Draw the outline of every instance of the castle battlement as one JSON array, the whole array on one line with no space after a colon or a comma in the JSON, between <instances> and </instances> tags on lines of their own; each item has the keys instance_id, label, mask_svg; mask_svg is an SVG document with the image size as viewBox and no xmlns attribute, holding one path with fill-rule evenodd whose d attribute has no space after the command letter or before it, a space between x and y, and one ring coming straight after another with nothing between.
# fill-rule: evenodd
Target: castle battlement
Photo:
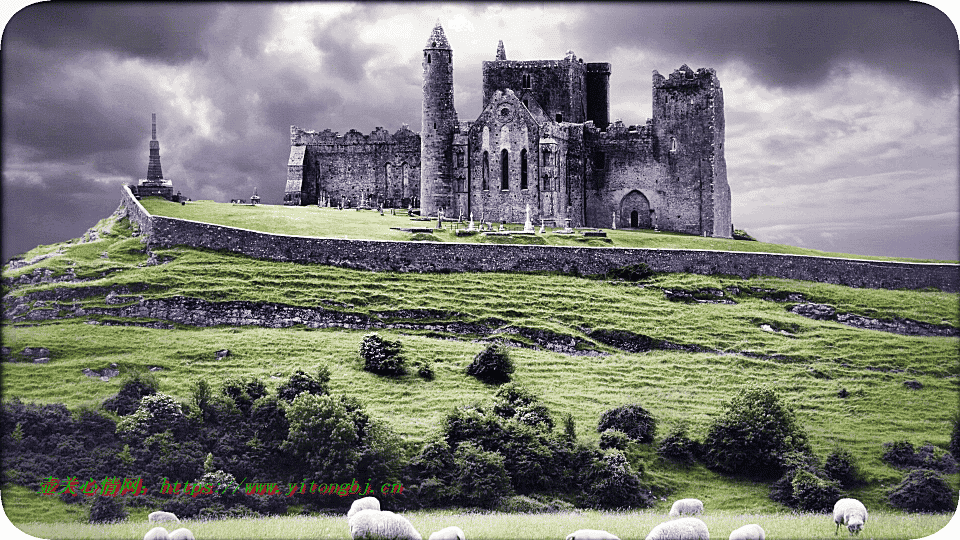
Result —
<instances>
[{"instance_id":1,"label":"castle battlement","mask_svg":"<svg viewBox=\"0 0 960 540\"><path fill-rule=\"evenodd\" d=\"M694 86L698 87L719 86L719 82L716 76L715 70L711 68L700 68L695 72L685 64L675 70L666 78L661 75L657 70L653 70L653 84L654 88L684 88Z\"/></svg>"},{"instance_id":2,"label":"castle battlement","mask_svg":"<svg viewBox=\"0 0 960 540\"><path fill-rule=\"evenodd\" d=\"M291 146L318 145L355 145L378 144L406 144L412 139L418 139L419 135L405 124L393 134L382 127L378 127L369 134L365 135L358 131L353 129L342 135L337 132L327 129L319 132L301 129L297 126L291 126Z\"/></svg>"}]
</instances>

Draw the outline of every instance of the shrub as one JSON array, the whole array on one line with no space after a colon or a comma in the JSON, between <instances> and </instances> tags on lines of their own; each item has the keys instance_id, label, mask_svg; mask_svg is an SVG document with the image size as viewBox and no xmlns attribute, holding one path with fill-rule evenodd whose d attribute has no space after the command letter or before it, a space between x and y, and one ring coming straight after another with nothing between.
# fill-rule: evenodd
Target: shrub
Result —
<instances>
[{"instance_id":1,"label":"shrub","mask_svg":"<svg viewBox=\"0 0 960 540\"><path fill-rule=\"evenodd\" d=\"M956 461L960 462L960 414L955 414L953 422L953 427L949 447L949 451Z\"/></svg>"},{"instance_id":2,"label":"shrub","mask_svg":"<svg viewBox=\"0 0 960 540\"><path fill-rule=\"evenodd\" d=\"M612 509L642 507L647 507L652 505L654 499L649 491L643 487L638 476L622 453L618 451L612 451L601 459L595 460L588 469L585 488L582 495L579 506L601 509Z\"/></svg>"},{"instance_id":3,"label":"shrub","mask_svg":"<svg viewBox=\"0 0 960 540\"><path fill-rule=\"evenodd\" d=\"M564 422L564 435L568 441L572 442L576 442L576 428L575 421L572 415L569 413L564 416L563 424Z\"/></svg>"},{"instance_id":4,"label":"shrub","mask_svg":"<svg viewBox=\"0 0 960 540\"><path fill-rule=\"evenodd\" d=\"M502 496L508 496L512 495L510 480L509 476L504 466L504 457L497 453L482 450L472 442L464 442L459 445L453 456L457 471L456 483L460 487L461 495L461 502L465 505L486 508L494 508Z\"/></svg>"},{"instance_id":5,"label":"shrub","mask_svg":"<svg viewBox=\"0 0 960 540\"><path fill-rule=\"evenodd\" d=\"M416 369L417 375L426 380L432 380L436 377L432 367L429 362L423 361L416 361L414 364L414 368Z\"/></svg>"},{"instance_id":6,"label":"shrub","mask_svg":"<svg viewBox=\"0 0 960 540\"><path fill-rule=\"evenodd\" d=\"M597 430L601 433L607 430L616 430L622 432L635 441L647 444L653 442L656 429L656 422L651 414L638 404L628 404L607 411L601 415Z\"/></svg>"},{"instance_id":7,"label":"shrub","mask_svg":"<svg viewBox=\"0 0 960 540\"><path fill-rule=\"evenodd\" d=\"M360 457L357 445L359 439L353 417L349 412L342 401L328 395L319 396L301 392L288 407L286 414L289 425L287 439L280 445L283 452L294 458L302 470L291 470L292 476L296 478L302 475L308 478L347 478L354 474Z\"/></svg>"},{"instance_id":8,"label":"shrub","mask_svg":"<svg viewBox=\"0 0 960 540\"><path fill-rule=\"evenodd\" d=\"M233 401L244 416L248 416L253 402L262 397L267 395L267 391L263 381L252 377L236 377L223 380L221 391L223 395L233 400Z\"/></svg>"},{"instance_id":9,"label":"shrub","mask_svg":"<svg viewBox=\"0 0 960 540\"><path fill-rule=\"evenodd\" d=\"M364 361L364 370L377 374L386 375L401 375L405 373L405 359L402 354L402 345L400 341L392 341L383 339L378 334L372 333L364 336L360 346L360 354Z\"/></svg>"},{"instance_id":10,"label":"shrub","mask_svg":"<svg viewBox=\"0 0 960 540\"><path fill-rule=\"evenodd\" d=\"M511 374L514 372L514 366L505 348L499 344L492 344L476 355L473 361L467 368L466 373L477 378L481 381L490 384L499 384L509 382Z\"/></svg>"},{"instance_id":11,"label":"shrub","mask_svg":"<svg viewBox=\"0 0 960 540\"><path fill-rule=\"evenodd\" d=\"M913 444L905 440L891 442L883 443L884 452L881 457L883 461L896 468L916 468L920 463Z\"/></svg>"},{"instance_id":12,"label":"shrub","mask_svg":"<svg viewBox=\"0 0 960 540\"><path fill-rule=\"evenodd\" d=\"M843 448L836 448L827 458L824 464L823 470L826 475L837 482L841 488L846 489L859 485L862 481L861 474L851 454Z\"/></svg>"},{"instance_id":13,"label":"shrub","mask_svg":"<svg viewBox=\"0 0 960 540\"><path fill-rule=\"evenodd\" d=\"M943 512L955 510L954 492L941 474L936 471L925 469L915 469L906 474L900 484L888 492L888 500L893 507L914 512Z\"/></svg>"},{"instance_id":14,"label":"shrub","mask_svg":"<svg viewBox=\"0 0 960 540\"><path fill-rule=\"evenodd\" d=\"M493 412L504 419L515 418L519 422L530 426L551 431L554 426L554 422L547 408L541 403L536 395L515 383L506 383L496 391Z\"/></svg>"},{"instance_id":15,"label":"shrub","mask_svg":"<svg viewBox=\"0 0 960 540\"><path fill-rule=\"evenodd\" d=\"M958 470L957 463L953 456L948 452L942 449L935 447L930 442L918 449L916 455L919 462L918 468L931 469L946 474L955 474Z\"/></svg>"},{"instance_id":16,"label":"shrub","mask_svg":"<svg viewBox=\"0 0 960 540\"><path fill-rule=\"evenodd\" d=\"M803 468L794 469L791 480L793 502L790 506L802 511L815 512L826 512L831 510L841 495L839 487L836 482L816 474Z\"/></svg>"},{"instance_id":17,"label":"shrub","mask_svg":"<svg viewBox=\"0 0 960 540\"><path fill-rule=\"evenodd\" d=\"M116 395L104 401L103 406L105 410L111 411L121 416L125 416L134 413L139 407L140 402L143 397L157 393L159 388L159 383L155 375L150 372L131 371L121 379L121 388Z\"/></svg>"},{"instance_id":18,"label":"shrub","mask_svg":"<svg viewBox=\"0 0 960 540\"><path fill-rule=\"evenodd\" d=\"M692 465L696 460L697 455L700 453L697 442L690 439L687 435L688 428L685 424L681 424L676 427L661 441L656 450L658 455L663 458L684 465Z\"/></svg>"},{"instance_id":19,"label":"shrub","mask_svg":"<svg viewBox=\"0 0 960 540\"><path fill-rule=\"evenodd\" d=\"M727 404L724 413L710 426L704 443L705 459L709 465L725 473L741 474L759 477L774 477L783 474L786 469L784 459L789 452L796 451L810 453L805 433L796 420L793 411L782 403L774 390L761 387L748 389Z\"/></svg>"},{"instance_id":20,"label":"shrub","mask_svg":"<svg viewBox=\"0 0 960 540\"><path fill-rule=\"evenodd\" d=\"M294 372L287 381L279 385L277 389L277 397L282 400L287 402L291 402L301 393L305 392L312 395L324 395L329 394L329 389L328 385L329 377L329 373L326 374L326 379L320 378L326 368L322 367L319 378L312 376L299 369Z\"/></svg>"},{"instance_id":21,"label":"shrub","mask_svg":"<svg viewBox=\"0 0 960 540\"><path fill-rule=\"evenodd\" d=\"M122 501L114 497L96 496L90 510L89 518L89 522L94 523L98 523L118 521L127 517L127 512Z\"/></svg>"},{"instance_id":22,"label":"shrub","mask_svg":"<svg viewBox=\"0 0 960 540\"><path fill-rule=\"evenodd\" d=\"M600 437L599 446L602 449L610 449L625 450L630 439L627 435L619 431L613 430L607 430L602 432Z\"/></svg>"}]
</instances>

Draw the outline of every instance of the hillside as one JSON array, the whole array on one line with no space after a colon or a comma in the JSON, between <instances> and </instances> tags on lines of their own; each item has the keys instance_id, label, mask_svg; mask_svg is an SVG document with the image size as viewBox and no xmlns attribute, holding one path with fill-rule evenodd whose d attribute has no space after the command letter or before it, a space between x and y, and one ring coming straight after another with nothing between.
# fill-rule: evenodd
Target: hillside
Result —
<instances>
[{"instance_id":1,"label":"hillside","mask_svg":"<svg viewBox=\"0 0 960 540\"><path fill-rule=\"evenodd\" d=\"M457 405L490 401L496 389L465 375L464 368L488 342L504 340L517 367L514 380L538 395L556 419L571 414L580 440L598 441L597 420L606 409L639 402L657 418L659 438L680 422L688 424L691 437L700 440L725 403L753 383L769 384L794 408L820 460L838 445L850 451L870 481L852 493L873 507L886 507L885 494L904 474L879 460L886 442L902 440L948 448L958 389L958 295L931 291L870 290L781 279L659 274L638 281L543 274L470 273L452 274L373 273L323 266L259 261L235 255L185 248L146 250L126 220L112 216L75 241L39 247L3 268L4 360L2 382L3 399L93 408L118 391L119 376L106 381L82 373L87 369L102 373L114 363L120 374L159 367L160 390L187 403L192 382L247 375L263 379L271 392L297 369L312 372L320 364L330 368L332 392L356 396L373 416L385 420L407 445L418 446L435 434L439 421ZM684 467L659 460L650 445L635 445L629 457L660 496L698 496L711 499L714 508L754 512L784 510L768 498L769 484L720 475L700 465ZM429 382L412 374L393 379L364 372L357 352L361 338L371 330L401 341L409 359L431 363L437 376ZM33 363L24 348L47 349L50 362Z\"/></svg>"}]
</instances>

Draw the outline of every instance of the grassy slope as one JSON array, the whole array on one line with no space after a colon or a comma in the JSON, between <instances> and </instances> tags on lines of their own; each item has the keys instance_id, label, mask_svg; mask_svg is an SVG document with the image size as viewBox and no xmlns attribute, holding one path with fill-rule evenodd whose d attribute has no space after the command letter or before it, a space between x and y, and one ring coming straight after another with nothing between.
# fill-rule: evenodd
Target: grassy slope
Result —
<instances>
[{"instance_id":1,"label":"grassy slope","mask_svg":"<svg viewBox=\"0 0 960 540\"><path fill-rule=\"evenodd\" d=\"M373 211L340 210L329 208L264 205L253 206L197 201L182 205L157 198L147 198L141 202L151 214L211 223L279 234L357 239L410 240L412 234L390 229L394 227L404 228L436 226L436 221L411 221L404 210L397 210L397 215L392 215L388 209L383 217ZM454 223L445 223L445 229L432 235L430 240L449 242L493 242L530 243L560 245L584 245L676 249L697 249L778 253L878 260L892 260L922 262L938 262L942 261L843 254L769 243L694 236L683 234L645 230L606 230L609 240L586 240L578 236L539 235L533 238L495 239L479 235L458 237L453 232Z\"/></svg>"},{"instance_id":2,"label":"grassy slope","mask_svg":"<svg viewBox=\"0 0 960 540\"><path fill-rule=\"evenodd\" d=\"M260 262L232 255L185 249L160 250L155 254L175 258L165 265L139 267L147 258L138 239L129 237L129 224L121 220L102 240L39 248L25 258L62 251L29 267L3 273L10 278L40 268L93 280L77 284L42 284L19 288L14 294L56 287L147 283L145 297L188 296L213 300L240 299L325 307L365 313L408 307L459 311L458 320L505 319L508 323L582 337L583 327L626 330L681 343L689 343L732 352L743 351L784 357L776 361L728 355L658 351L631 355L598 345L608 356L573 356L524 348L511 349L518 369L514 379L538 393L556 416L573 413L580 438L596 440L595 422L603 411L624 403L639 402L657 417L663 435L673 422L687 421L695 438L701 436L724 402L750 382L772 383L795 408L821 458L838 443L850 450L873 481L855 494L873 507L883 507L883 494L902 474L879 461L882 442L903 439L946 447L957 394L957 339L900 336L806 319L786 312L785 304L743 297L737 305L683 304L666 301L661 288L752 286L800 292L815 300L837 306L839 311L882 317L899 316L960 326L956 295L933 292L863 290L806 282L764 279L745 280L677 274L657 276L641 286L562 276L509 274L465 274L447 275L368 273L318 266ZM118 381L91 380L80 373L84 367L98 369L116 361L124 370L161 366L161 390L187 401L190 382L202 376L213 382L227 376L256 375L272 388L296 369L325 364L332 370L334 391L358 395L374 415L385 419L406 440L421 441L433 432L439 419L455 405L491 398L495 390L464 375L462 370L483 344L469 340L384 332L402 340L409 358L433 361L437 378L429 383L413 376L390 380L361 371L357 348L364 331L244 328L157 330L62 320L30 326L3 326L3 344L17 350L29 345L53 350L53 361L47 365L7 364L3 365L2 396L40 402L62 402L71 407L98 403L118 390ZM685 469L658 462L649 448L640 448L633 457L646 463L647 480L671 492L670 497L699 496L717 510L762 512L783 510L767 498L768 486L719 476L701 466ZM761 331L759 325L772 321L795 330L794 339ZM904 380L920 380L924 389L915 392L903 386ZM232 356L216 362L214 350L230 348ZM836 395L841 387L852 392L845 400ZM103 296L80 302L104 305Z\"/></svg>"}]
</instances>

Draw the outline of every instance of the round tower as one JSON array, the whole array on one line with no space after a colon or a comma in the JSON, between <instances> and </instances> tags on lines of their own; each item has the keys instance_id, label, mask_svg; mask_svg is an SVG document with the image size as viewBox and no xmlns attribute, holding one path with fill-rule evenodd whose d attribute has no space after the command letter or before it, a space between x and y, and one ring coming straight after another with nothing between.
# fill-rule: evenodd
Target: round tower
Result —
<instances>
[{"instance_id":1,"label":"round tower","mask_svg":"<svg viewBox=\"0 0 960 540\"><path fill-rule=\"evenodd\" d=\"M426 44L422 61L423 75L423 94L421 144L421 216L434 216L443 208L448 214L455 205L451 169L453 136L456 131L458 123L454 106L452 50L438 20Z\"/></svg>"}]
</instances>

